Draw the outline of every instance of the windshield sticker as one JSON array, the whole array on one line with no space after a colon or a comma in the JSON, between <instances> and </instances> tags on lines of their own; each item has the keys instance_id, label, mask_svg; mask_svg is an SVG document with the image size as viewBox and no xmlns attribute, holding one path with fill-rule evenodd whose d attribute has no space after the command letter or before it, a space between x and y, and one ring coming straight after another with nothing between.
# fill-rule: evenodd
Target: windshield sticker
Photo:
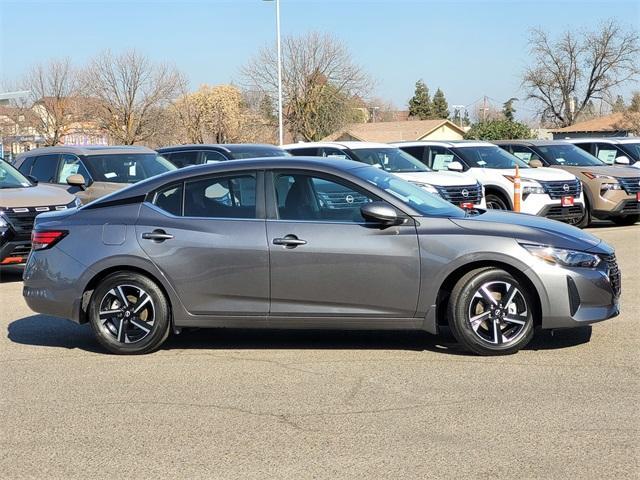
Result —
<instances>
[{"instance_id":1,"label":"windshield sticker","mask_svg":"<svg viewBox=\"0 0 640 480\"><path fill-rule=\"evenodd\" d=\"M557 157L559 158L556 158L556 161L559 163L564 163L567 161L563 158L561 157Z\"/></svg>"},{"instance_id":2,"label":"windshield sticker","mask_svg":"<svg viewBox=\"0 0 640 480\"><path fill-rule=\"evenodd\" d=\"M487 162L483 160L479 160L478 159L477 164L481 166L485 166L487 163Z\"/></svg>"},{"instance_id":3,"label":"windshield sticker","mask_svg":"<svg viewBox=\"0 0 640 480\"><path fill-rule=\"evenodd\" d=\"M114 172L106 172L104 175L104 177L109 179L117 177L117 174Z\"/></svg>"},{"instance_id":4,"label":"windshield sticker","mask_svg":"<svg viewBox=\"0 0 640 480\"><path fill-rule=\"evenodd\" d=\"M518 158L528 163L531 159L532 155L532 153L528 152L514 152L513 155L514 155Z\"/></svg>"}]
</instances>

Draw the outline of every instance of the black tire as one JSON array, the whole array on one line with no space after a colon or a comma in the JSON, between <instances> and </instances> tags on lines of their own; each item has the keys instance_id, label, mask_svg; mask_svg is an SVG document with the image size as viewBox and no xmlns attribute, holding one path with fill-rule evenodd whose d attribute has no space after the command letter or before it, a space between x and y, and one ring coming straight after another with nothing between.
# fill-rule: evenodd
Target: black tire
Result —
<instances>
[{"instance_id":1,"label":"black tire","mask_svg":"<svg viewBox=\"0 0 640 480\"><path fill-rule=\"evenodd\" d=\"M585 205L584 216L576 221L573 226L575 226L582 229L587 227L591 224L592 218L589 204L585 201Z\"/></svg>"},{"instance_id":2,"label":"black tire","mask_svg":"<svg viewBox=\"0 0 640 480\"><path fill-rule=\"evenodd\" d=\"M465 348L477 354L487 356L512 354L526 346L534 335L534 324L532 295L525 286L506 271L495 268L482 268L467 273L457 282L451 293L447 310L450 329L457 341ZM488 286L496 292L486 290L491 294L492 302L480 292L481 287ZM509 295L506 306L501 305L503 295ZM515 294L509 287L515 287ZM492 304L495 308L487 308ZM473 323L472 318L476 319Z\"/></svg>"},{"instance_id":3,"label":"black tire","mask_svg":"<svg viewBox=\"0 0 640 480\"><path fill-rule=\"evenodd\" d=\"M640 221L640 215L635 214L637 215L630 215L618 217L612 217L611 219L616 225L623 226L629 226L634 224Z\"/></svg>"},{"instance_id":4,"label":"black tire","mask_svg":"<svg viewBox=\"0 0 640 480\"><path fill-rule=\"evenodd\" d=\"M134 272L116 272L105 277L94 290L89 303L89 322L98 341L103 347L115 354L142 354L149 353L159 348L169 335L170 329L170 310L168 302L158 285L145 276Z\"/></svg>"},{"instance_id":5,"label":"black tire","mask_svg":"<svg viewBox=\"0 0 640 480\"><path fill-rule=\"evenodd\" d=\"M504 210L511 210L509 207L508 202L505 201L501 195L491 193L486 195L485 200L487 205L487 209Z\"/></svg>"}]
</instances>

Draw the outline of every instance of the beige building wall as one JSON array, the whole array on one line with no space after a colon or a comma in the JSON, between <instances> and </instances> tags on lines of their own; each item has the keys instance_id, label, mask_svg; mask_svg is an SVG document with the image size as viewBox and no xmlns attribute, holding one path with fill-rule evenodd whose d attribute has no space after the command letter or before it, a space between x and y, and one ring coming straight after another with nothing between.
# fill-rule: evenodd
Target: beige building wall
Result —
<instances>
[{"instance_id":1,"label":"beige building wall","mask_svg":"<svg viewBox=\"0 0 640 480\"><path fill-rule=\"evenodd\" d=\"M427 135L418 140L462 140L464 136L457 131L451 128L447 125L444 125L431 132Z\"/></svg>"}]
</instances>

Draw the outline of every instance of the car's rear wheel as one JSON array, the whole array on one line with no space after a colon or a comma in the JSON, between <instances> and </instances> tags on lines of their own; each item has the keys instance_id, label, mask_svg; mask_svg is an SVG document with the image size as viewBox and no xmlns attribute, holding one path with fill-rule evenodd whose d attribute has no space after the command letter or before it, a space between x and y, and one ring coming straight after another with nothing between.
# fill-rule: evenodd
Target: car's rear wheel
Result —
<instances>
[{"instance_id":1,"label":"car's rear wheel","mask_svg":"<svg viewBox=\"0 0 640 480\"><path fill-rule=\"evenodd\" d=\"M629 226L634 224L640 221L640 215L626 215L628 216L616 217L612 217L613 222L621 226Z\"/></svg>"},{"instance_id":2,"label":"car's rear wheel","mask_svg":"<svg viewBox=\"0 0 640 480\"><path fill-rule=\"evenodd\" d=\"M170 328L170 310L166 299L161 289L147 277L134 272L117 272L106 277L101 281L92 294L89 307L89 321L99 343L111 352L119 354L139 354L148 353L158 348L167 338Z\"/></svg>"},{"instance_id":3,"label":"car's rear wheel","mask_svg":"<svg viewBox=\"0 0 640 480\"><path fill-rule=\"evenodd\" d=\"M531 294L524 285L506 271L495 268L484 268L469 272L457 282L451 293L448 308L449 325L454 336L466 349L481 355L497 355L514 353L527 345L533 336L534 328Z\"/></svg>"},{"instance_id":4,"label":"car's rear wheel","mask_svg":"<svg viewBox=\"0 0 640 480\"><path fill-rule=\"evenodd\" d=\"M487 194L485 199L487 207L487 209L504 210L510 210L508 205L506 201L499 195L495 194Z\"/></svg>"}]
</instances>

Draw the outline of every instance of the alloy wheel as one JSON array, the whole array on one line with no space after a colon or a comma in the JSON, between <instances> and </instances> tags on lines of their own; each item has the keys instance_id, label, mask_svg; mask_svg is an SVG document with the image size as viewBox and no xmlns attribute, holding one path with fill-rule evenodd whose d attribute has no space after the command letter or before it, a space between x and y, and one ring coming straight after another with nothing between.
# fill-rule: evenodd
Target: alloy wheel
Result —
<instances>
[{"instance_id":1,"label":"alloy wheel","mask_svg":"<svg viewBox=\"0 0 640 480\"><path fill-rule=\"evenodd\" d=\"M155 307L151 296L139 286L124 284L115 286L105 294L100 303L99 314L100 320L99 324L101 329L108 334L119 343L129 344L139 342L145 338L152 332L155 322Z\"/></svg>"},{"instance_id":2,"label":"alloy wheel","mask_svg":"<svg viewBox=\"0 0 640 480\"><path fill-rule=\"evenodd\" d=\"M471 300L468 313L468 320L474 333L484 342L494 345L505 345L515 343L525 334L527 324L531 318L525 297L515 285L505 281L492 281L483 284L478 288Z\"/></svg>"}]
</instances>

